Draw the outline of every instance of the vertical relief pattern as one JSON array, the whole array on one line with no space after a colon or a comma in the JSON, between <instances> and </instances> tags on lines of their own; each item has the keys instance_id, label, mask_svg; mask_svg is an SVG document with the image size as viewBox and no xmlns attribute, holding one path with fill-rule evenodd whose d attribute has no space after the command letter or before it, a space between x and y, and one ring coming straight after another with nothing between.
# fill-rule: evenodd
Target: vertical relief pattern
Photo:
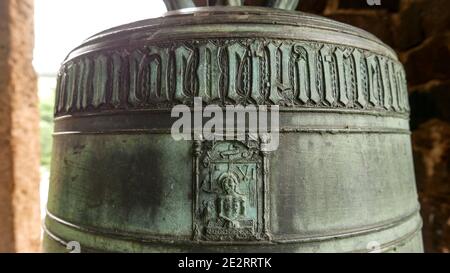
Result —
<instances>
[{"instance_id":1,"label":"vertical relief pattern","mask_svg":"<svg viewBox=\"0 0 450 273\"><path fill-rule=\"evenodd\" d=\"M409 110L404 69L400 63L384 56L354 48L307 42L297 42L281 40L210 40L154 45L132 50L114 50L82 55L65 63L59 72L55 112L56 116L78 112L127 109L163 108L180 103L190 104L195 96L201 96L206 103L229 104L257 104L278 105L292 107L312 107L354 109L407 113Z\"/></svg>"}]
</instances>

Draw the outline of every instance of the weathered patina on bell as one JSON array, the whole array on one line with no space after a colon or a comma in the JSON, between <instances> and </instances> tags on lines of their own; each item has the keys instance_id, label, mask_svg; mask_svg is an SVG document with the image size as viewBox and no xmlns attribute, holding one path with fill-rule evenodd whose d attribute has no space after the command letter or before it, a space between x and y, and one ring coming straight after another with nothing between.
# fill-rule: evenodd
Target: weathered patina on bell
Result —
<instances>
[{"instance_id":1,"label":"weathered patina on bell","mask_svg":"<svg viewBox=\"0 0 450 273\"><path fill-rule=\"evenodd\" d=\"M70 53L59 72L55 111L55 130L48 209L45 225L45 250L65 252L68 242L79 242L82 251L139 252L367 252L373 249L388 252L422 252L421 225L415 183L409 129L409 109L404 70L393 50L365 31L321 17L293 11L297 1L268 1L272 8L242 6L242 1L217 1L217 6L196 8L191 1L180 1L166 1L170 11L161 17L112 28L90 38ZM180 104L192 106L193 97L201 97L205 105L280 105L279 148L273 151L264 151L262 139L210 141L206 140L175 141L171 134L171 107Z\"/></svg>"}]
</instances>

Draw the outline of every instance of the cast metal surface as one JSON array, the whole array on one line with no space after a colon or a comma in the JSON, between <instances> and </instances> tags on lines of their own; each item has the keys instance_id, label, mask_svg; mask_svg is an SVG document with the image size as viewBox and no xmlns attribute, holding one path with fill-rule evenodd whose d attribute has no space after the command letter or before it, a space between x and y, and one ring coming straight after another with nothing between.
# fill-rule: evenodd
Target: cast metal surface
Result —
<instances>
[{"instance_id":1,"label":"cast metal surface","mask_svg":"<svg viewBox=\"0 0 450 273\"><path fill-rule=\"evenodd\" d=\"M415 185L409 129L409 109L404 70L393 51L374 36L357 28L313 15L273 8L216 6L172 11L162 17L113 28L93 36L69 54L59 73L55 110L55 127L50 189L45 229L45 251L66 251L67 242L79 241L82 251L131 252L368 252L373 245L386 252L422 252L421 223ZM202 97L204 104L233 105L280 105L280 144L278 150L269 153L261 149L262 140L258 138L241 141L174 141L169 132L174 121L169 110L179 103L191 106L194 96ZM190 5L191 1L167 1L174 9Z\"/></svg>"}]
</instances>

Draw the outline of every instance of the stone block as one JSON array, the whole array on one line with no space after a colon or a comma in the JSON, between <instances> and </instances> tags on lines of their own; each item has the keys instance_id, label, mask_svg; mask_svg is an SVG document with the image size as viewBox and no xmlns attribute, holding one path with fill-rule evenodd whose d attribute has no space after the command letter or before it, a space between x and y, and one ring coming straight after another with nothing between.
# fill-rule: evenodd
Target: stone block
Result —
<instances>
[{"instance_id":1,"label":"stone block","mask_svg":"<svg viewBox=\"0 0 450 273\"><path fill-rule=\"evenodd\" d=\"M411 85L415 85L424 84L432 80L448 80L450 73L450 33L442 35L434 36L426 40L424 43L403 55L402 60L405 66L408 82Z\"/></svg>"},{"instance_id":2,"label":"stone block","mask_svg":"<svg viewBox=\"0 0 450 273\"><path fill-rule=\"evenodd\" d=\"M393 34L394 42L394 47L398 50L406 50L414 47L420 44L425 38L424 31L422 25L422 12L421 5L419 5L417 1L413 0L407 0L402 2L403 3L399 13L394 15L392 19L394 36Z\"/></svg>"},{"instance_id":3,"label":"stone block","mask_svg":"<svg viewBox=\"0 0 450 273\"><path fill-rule=\"evenodd\" d=\"M39 171L39 118L36 76L32 67L33 37L33 0L9 0L0 2L0 40L0 172L0 252L37 252L40 248Z\"/></svg>"}]
</instances>

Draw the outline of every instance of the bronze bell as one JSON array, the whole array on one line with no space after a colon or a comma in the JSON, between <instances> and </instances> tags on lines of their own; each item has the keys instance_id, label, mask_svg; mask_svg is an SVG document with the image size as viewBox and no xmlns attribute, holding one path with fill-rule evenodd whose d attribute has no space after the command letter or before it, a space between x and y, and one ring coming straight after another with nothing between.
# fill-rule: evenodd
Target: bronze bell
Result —
<instances>
[{"instance_id":1,"label":"bronze bell","mask_svg":"<svg viewBox=\"0 0 450 273\"><path fill-rule=\"evenodd\" d=\"M421 226L412 159L409 124L409 108L404 70L394 51L371 34L351 26L318 16L294 11L299 1L268 1L269 7L244 6L241 0L216 1L216 6L196 7L191 0L166 1L169 11L161 17L112 28L91 37L69 54L59 72L55 111L55 130L48 209L45 225L45 251L64 252L75 242L86 252L367 252L375 250L386 252L422 252ZM213 104L224 110L228 106L277 106L279 110L278 149L263 149L267 140L259 135L252 138L246 130L243 139L208 140L201 137L188 141L175 139L170 132L175 120L171 112L175 105L195 106L195 98L200 98L200 109Z\"/></svg>"}]
</instances>

